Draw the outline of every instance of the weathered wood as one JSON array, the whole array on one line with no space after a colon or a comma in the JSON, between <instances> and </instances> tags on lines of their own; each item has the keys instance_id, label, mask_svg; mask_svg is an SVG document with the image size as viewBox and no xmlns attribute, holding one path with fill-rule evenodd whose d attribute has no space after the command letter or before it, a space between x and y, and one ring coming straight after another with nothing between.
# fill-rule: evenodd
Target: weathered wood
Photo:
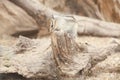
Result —
<instances>
[{"instance_id":1,"label":"weathered wood","mask_svg":"<svg viewBox=\"0 0 120 80\"><path fill-rule=\"evenodd\" d=\"M93 35L98 36L103 36L116 37L120 37L120 26L119 24L107 22L94 19L91 19L86 17L76 16L76 20L77 19L79 24L78 33L81 34ZM12 2L24 9L26 12L34 18L42 30L40 31L39 35L42 35L44 31L44 34L50 33L48 31L49 25L49 21L46 19L51 18L52 15L65 15L61 13L59 13L57 12L47 7L46 7L37 0L30 0L32 1L26 0L9 0ZM27 6L26 4L27 2Z\"/></svg>"},{"instance_id":2,"label":"weathered wood","mask_svg":"<svg viewBox=\"0 0 120 80\"><path fill-rule=\"evenodd\" d=\"M18 6L8 0L0 0L0 17L1 15L0 20L0 27L1 25L0 30L0 39L5 37L6 36L11 35L19 37L17 36L19 35L30 36L28 37L35 35L37 33L38 29L38 27L35 21L32 17L27 14L27 12L26 12Z\"/></svg>"},{"instance_id":3,"label":"weathered wood","mask_svg":"<svg viewBox=\"0 0 120 80\"><path fill-rule=\"evenodd\" d=\"M72 35L62 31L56 31L52 33L51 39L53 55L56 66L58 78L59 77L63 79L62 77L64 76L65 77L74 77L73 79L77 77L77 78L80 77L84 78L84 76L86 76L93 73L91 73L91 68L92 68L98 63L105 60L108 56L114 53L116 53L116 49L118 48L118 44L109 44L108 46L101 48L97 48L96 46L93 50L92 47L93 46L88 46L87 44L81 43L77 43L75 39L74 39Z\"/></svg>"},{"instance_id":4,"label":"weathered wood","mask_svg":"<svg viewBox=\"0 0 120 80\"><path fill-rule=\"evenodd\" d=\"M37 34L40 36L48 35L49 34L48 29L49 26L48 21L50 17L54 14L58 14L56 11L52 10L51 9L46 7L37 0L30 0L32 1L26 0L9 0L12 2L24 9L27 13L35 19L40 29L40 32Z\"/></svg>"},{"instance_id":5,"label":"weathered wood","mask_svg":"<svg viewBox=\"0 0 120 80\"><path fill-rule=\"evenodd\" d=\"M40 76L38 77L47 77L51 75L52 76L54 76L52 69L51 71L51 66L53 66L52 56L51 52L51 48L49 47L50 43L50 39L46 38L40 40L36 40L23 37L21 37L17 40L19 41L14 45L9 47L0 46L0 73L17 73L24 76L24 77L28 78ZM43 43L44 42L46 43Z\"/></svg>"},{"instance_id":6,"label":"weathered wood","mask_svg":"<svg viewBox=\"0 0 120 80\"><path fill-rule=\"evenodd\" d=\"M52 44L50 38L36 39L31 39L23 37L20 37L15 45L11 46L11 45L7 47L0 45L0 73L17 73L27 78L31 78L36 77L42 78L44 77L45 79L50 77L52 78L65 77L74 77L85 76L93 73L89 73L89 70L90 72L92 67L93 69L95 65L101 61L105 60L108 56L117 52L118 54L119 50L119 42L114 44L110 44L104 47L98 48L99 47L95 47L93 50L93 47L87 44L83 43L79 43L74 40L70 34L63 32L58 32L60 31L53 33L51 37L52 41ZM51 47L50 45L52 45L52 48Z\"/></svg>"},{"instance_id":7,"label":"weathered wood","mask_svg":"<svg viewBox=\"0 0 120 80\"><path fill-rule=\"evenodd\" d=\"M78 30L78 34L83 34L97 36L101 36L106 37L104 36L111 37L120 37L120 24L118 24L110 22L101 21L101 20L92 19L85 17L79 16L75 16L78 21L79 25Z\"/></svg>"}]
</instances>

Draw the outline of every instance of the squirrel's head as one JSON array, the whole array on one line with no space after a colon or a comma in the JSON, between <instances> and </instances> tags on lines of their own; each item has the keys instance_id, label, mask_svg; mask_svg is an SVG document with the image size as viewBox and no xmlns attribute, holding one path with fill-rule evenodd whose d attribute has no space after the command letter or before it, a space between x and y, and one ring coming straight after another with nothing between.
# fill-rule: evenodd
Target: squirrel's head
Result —
<instances>
[{"instance_id":1,"label":"squirrel's head","mask_svg":"<svg viewBox=\"0 0 120 80\"><path fill-rule=\"evenodd\" d=\"M76 21L75 17L73 16L62 16L58 15L54 15L50 18L49 23L49 31L50 33L56 30L60 30L63 25L64 27L67 23L69 26L69 23L75 23Z\"/></svg>"},{"instance_id":2,"label":"squirrel's head","mask_svg":"<svg viewBox=\"0 0 120 80\"><path fill-rule=\"evenodd\" d=\"M49 31L50 33L54 31L56 27L56 21L53 16L50 20L49 18Z\"/></svg>"}]
</instances>

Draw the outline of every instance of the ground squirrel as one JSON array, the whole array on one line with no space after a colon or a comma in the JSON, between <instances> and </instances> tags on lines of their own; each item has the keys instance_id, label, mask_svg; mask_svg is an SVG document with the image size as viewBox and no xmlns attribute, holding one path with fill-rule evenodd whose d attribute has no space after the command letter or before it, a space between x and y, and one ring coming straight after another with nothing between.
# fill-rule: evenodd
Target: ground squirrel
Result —
<instances>
[{"instance_id":1,"label":"ground squirrel","mask_svg":"<svg viewBox=\"0 0 120 80\"><path fill-rule=\"evenodd\" d=\"M49 31L52 32L56 30L59 30L57 31L62 30L70 34L75 38L77 37L77 31L78 25L77 21L74 16L60 16L54 15L51 20L51 22L50 26Z\"/></svg>"}]
</instances>

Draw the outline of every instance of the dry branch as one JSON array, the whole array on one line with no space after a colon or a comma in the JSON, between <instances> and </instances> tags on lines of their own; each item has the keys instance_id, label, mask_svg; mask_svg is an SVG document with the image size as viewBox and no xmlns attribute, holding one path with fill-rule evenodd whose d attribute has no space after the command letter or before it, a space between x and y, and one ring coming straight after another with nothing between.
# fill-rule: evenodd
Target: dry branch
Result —
<instances>
[{"instance_id":1,"label":"dry branch","mask_svg":"<svg viewBox=\"0 0 120 80\"><path fill-rule=\"evenodd\" d=\"M120 26L119 24L107 22L94 19L91 19L86 17L76 16L77 21L78 19L79 26L78 33L81 34L86 34L98 36L105 36L116 37L120 37ZM49 23L47 19L50 18L51 18L52 15L65 15L60 13L59 13L47 7L46 7L37 0L30 0L32 1L26 0L9 0L12 2L24 9L27 13L33 17L41 28L42 32L41 30L39 35L42 35L43 32L46 32L46 34L50 32L46 31L48 30L49 26L48 27ZM26 4L27 2L27 6Z\"/></svg>"},{"instance_id":2,"label":"dry branch","mask_svg":"<svg viewBox=\"0 0 120 80\"><path fill-rule=\"evenodd\" d=\"M30 0L32 1L26 0L9 0L12 2L24 9L27 13L35 19L40 29L39 37L40 36L48 35L49 34L48 30L49 24L48 23L48 19L54 14L59 14L57 12L46 7L37 0ZM26 4L27 2L27 6Z\"/></svg>"}]
</instances>

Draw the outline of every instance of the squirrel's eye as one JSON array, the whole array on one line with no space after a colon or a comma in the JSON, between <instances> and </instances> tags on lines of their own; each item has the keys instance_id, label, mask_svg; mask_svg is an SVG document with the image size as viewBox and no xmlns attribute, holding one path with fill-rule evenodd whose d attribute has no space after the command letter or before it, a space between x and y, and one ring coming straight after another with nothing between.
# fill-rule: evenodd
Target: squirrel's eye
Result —
<instances>
[{"instance_id":1,"label":"squirrel's eye","mask_svg":"<svg viewBox=\"0 0 120 80\"><path fill-rule=\"evenodd\" d=\"M50 26L53 28L53 25Z\"/></svg>"}]
</instances>

